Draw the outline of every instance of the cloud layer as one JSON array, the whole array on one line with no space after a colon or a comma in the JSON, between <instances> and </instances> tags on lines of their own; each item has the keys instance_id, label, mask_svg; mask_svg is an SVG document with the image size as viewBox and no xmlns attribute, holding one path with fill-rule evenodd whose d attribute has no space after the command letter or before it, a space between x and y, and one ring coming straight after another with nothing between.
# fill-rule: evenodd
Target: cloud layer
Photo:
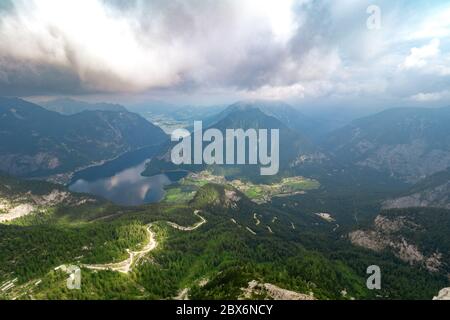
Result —
<instances>
[{"instance_id":1,"label":"cloud layer","mask_svg":"<svg viewBox=\"0 0 450 320\"><path fill-rule=\"evenodd\" d=\"M118 0L16 0L3 2L0 6L0 95L74 95L90 93L137 93L168 90L174 94L221 91L244 97L282 99L337 99L342 97L360 99L376 96L400 101L438 101L446 98L449 94L438 94L447 90L450 83L450 5L437 1L431 6L425 1L377 1L381 11L381 30L369 30L367 26L369 1L251 0L177 0L172 1Z\"/></svg>"}]
</instances>

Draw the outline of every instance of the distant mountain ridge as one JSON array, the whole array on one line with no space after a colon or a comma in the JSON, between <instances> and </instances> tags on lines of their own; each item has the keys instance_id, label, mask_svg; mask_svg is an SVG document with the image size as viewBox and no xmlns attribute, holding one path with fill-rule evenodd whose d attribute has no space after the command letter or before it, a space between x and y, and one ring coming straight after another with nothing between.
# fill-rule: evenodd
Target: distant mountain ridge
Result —
<instances>
[{"instance_id":1,"label":"distant mountain ridge","mask_svg":"<svg viewBox=\"0 0 450 320\"><path fill-rule=\"evenodd\" d=\"M450 167L447 170L437 173L422 180L411 188L406 194L387 200L383 204L383 208L387 209L421 207L440 208L450 209Z\"/></svg>"},{"instance_id":2,"label":"distant mountain ridge","mask_svg":"<svg viewBox=\"0 0 450 320\"><path fill-rule=\"evenodd\" d=\"M247 100L238 102L231 105L220 113L209 117L205 122L210 126L226 117L233 112L241 112L247 110L258 109L266 115L277 119L287 127L292 130L293 130L310 139L314 138L320 134L320 124L313 119L305 115L299 110L288 104L281 101L253 100Z\"/></svg>"},{"instance_id":3,"label":"distant mountain ridge","mask_svg":"<svg viewBox=\"0 0 450 320\"><path fill-rule=\"evenodd\" d=\"M146 118L159 115L179 121L195 121L205 120L206 118L214 116L221 112L225 107L221 105L216 105L204 107L205 106L192 106L188 105L184 106L173 105L165 102L159 101L148 101L143 103L127 106L127 109L131 111L139 114Z\"/></svg>"},{"instance_id":4,"label":"distant mountain ridge","mask_svg":"<svg viewBox=\"0 0 450 320\"><path fill-rule=\"evenodd\" d=\"M102 103L90 103L67 98L62 99L58 99L49 101L41 104L42 106L48 110L57 112L66 115L71 115L79 113L85 111L107 111L124 112L128 110L125 107L118 104Z\"/></svg>"},{"instance_id":5,"label":"distant mountain ridge","mask_svg":"<svg viewBox=\"0 0 450 320\"><path fill-rule=\"evenodd\" d=\"M386 110L377 114L356 120L350 124L329 134L323 144L324 148L332 153L338 161L358 166L372 168L413 184L426 177L450 167L450 107L437 109L415 108L399 108Z\"/></svg>"},{"instance_id":6,"label":"distant mountain ridge","mask_svg":"<svg viewBox=\"0 0 450 320\"><path fill-rule=\"evenodd\" d=\"M94 111L86 111L68 116L47 110L35 104L16 98L0 98L0 170L12 175L25 176L31 176L44 175L67 172L76 168L115 157L124 152L147 146L160 144L168 139L163 131L136 114L128 112Z\"/></svg>"},{"instance_id":7,"label":"distant mountain ridge","mask_svg":"<svg viewBox=\"0 0 450 320\"><path fill-rule=\"evenodd\" d=\"M278 119L267 114L258 108L236 108L236 106L231 106L228 115L217 123L210 127L218 129L223 132L227 129L239 129L241 128L245 130L252 129L269 129L267 130L276 129L280 131L280 139L279 143L280 157L280 166L286 168L299 157L308 155L316 151L314 146L304 137L302 135L291 129Z\"/></svg>"},{"instance_id":8,"label":"distant mountain ridge","mask_svg":"<svg viewBox=\"0 0 450 320\"><path fill-rule=\"evenodd\" d=\"M225 135L226 129L241 129L245 130L252 129L267 129L270 136L270 129L278 129L280 133L279 149L280 173L293 170L293 168L301 166L304 164L323 160L326 156L322 153L306 138L296 131L290 128L278 119L263 112L259 107L251 105L244 105L234 104L223 111L220 116L215 118L215 122L203 124L203 130L210 128L219 130ZM148 165L144 175L153 175L163 171L177 170L176 168L191 170L203 170L205 166L184 165L180 167L173 165L170 160L170 152L172 144L161 156L153 159ZM218 174L226 176L231 179L233 178L244 177L255 179L259 179L259 172L260 164L256 165L214 165L209 167L218 170ZM269 145L268 149L271 150Z\"/></svg>"}]
</instances>

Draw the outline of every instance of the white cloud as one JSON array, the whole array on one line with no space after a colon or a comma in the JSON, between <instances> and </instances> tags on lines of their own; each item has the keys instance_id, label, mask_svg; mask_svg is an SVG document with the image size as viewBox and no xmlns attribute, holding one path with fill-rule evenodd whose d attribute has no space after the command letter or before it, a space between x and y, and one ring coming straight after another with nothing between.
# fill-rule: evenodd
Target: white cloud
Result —
<instances>
[{"instance_id":1,"label":"white cloud","mask_svg":"<svg viewBox=\"0 0 450 320\"><path fill-rule=\"evenodd\" d=\"M263 42L269 47L273 46L283 48L295 33L297 25L292 8L294 0L287 0L280 3L274 0L249 0L240 5L240 1L225 0L220 3L211 2L179 1L150 3L138 1L126 12L120 11L100 0L16 0L14 4L14 11L0 17L0 58L13 58L27 64L40 64L70 69L79 77L82 84L91 90L110 91L139 91L155 88L176 86L187 77L202 80L238 66L248 59L248 51Z\"/></svg>"},{"instance_id":2,"label":"white cloud","mask_svg":"<svg viewBox=\"0 0 450 320\"><path fill-rule=\"evenodd\" d=\"M421 47L416 47L411 49L410 53L399 66L399 71L414 71L419 72L422 74L433 75L436 77L445 77L450 75L450 55L441 52L441 42L438 38L433 39L427 44Z\"/></svg>"},{"instance_id":3,"label":"white cloud","mask_svg":"<svg viewBox=\"0 0 450 320\"><path fill-rule=\"evenodd\" d=\"M439 55L440 51L440 39L432 39L430 43L421 47L415 47L411 49L410 54L406 57L404 61L400 66L401 69L407 69L405 70L416 68L421 68L425 67L430 59L435 57Z\"/></svg>"},{"instance_id":4,"label":"white cloud","mask_svg":"<svg viewBox=\"0 0 450 320\"><path fill-rule=\"evenodd\" d=\"M197 95L202 101L208 94L213 98L219 96L280 99L298 98L327 99L344 97L364 102L378 97L389 96L402 100L419 92L439 92L450 87L449 8L438 11L439 5L431 6L420 0L412 5L409 1L403 0L395 4L388 0L380 0L378 4L382 10L382 29L375 32L366 28L367 3L351 0L336 3L323 0L222 0L218 1L196 0L147 1L143 0L14 0L12 9L1 9L0 20L0 95L49 95L108 94L112 92L149 95L158 94L182 99Z\"/></svg>"},{"instance_id":5,"label":"white cloud","mask_svg":"<svg viewBox=\"0 0 450 320\"><path fill-rule=\"evenodd\" d=\"M295 80L313 81L322 79L326 79L332 76L340 67L342 62L337 50L328 48L323 48L313 47L303 55L300 59L295 56L291 56L286 59L280 67L282 75L290 77Z\"/></svg>"},{"instance_id":6,"label":"white cloud","mask_svg":"<svg viewBox=\"0 0 450 320\"><path fill-rule=\"evenodd\" d=\"M289 86L272 86L266 85L256 90L252 91L243 92L243 95L248 98L255 99L282 100L294 98L303 98L305 93L305 89L303 85L299 84L294 84Z\"/></svg>"},{"instance_id":7,"label":"white cloud","mask_svg":"<svg viewBox=\"0 0 450 320\"><path fill-rule=\"evenodd\" d=\"M418 102L432 102L450 98L450 91L446 90L445 91L426 93L419 93L410 97L411 100Z\"/></svg>"},{"instance_id":8,"label":"white cloud","mask_svg":"<svg viewBox=\"0 0 450 320\"><path fill-rule=\"evenodd\" d=\"M293 10L294 1L290 0L281 1L265 0L248 0L241 2L241 10L245 11L249 16L254 15L266 18L271 28L271 32L277 41L288 42L295 33L298 26L297 22L295 20L295 16Z\"/></svg>"},{"instance_id":9,"label":"white cloud","mask_svg":"<svg viewBox=\"0 0 450 320\"><path fill-rule=\"evenodd\" d=\"M436 74L443 77L448 76L450 75L450 55L445 55L447 56L441 56L439 60L438 61L434 61L432 67L431 66L431 71Z\"/></svg>"},{"instance_id":10,"label":"white cloud","mask_svg":"<svg viewBox=\"0 0 450 320\"><path fill-rule=\"evenodd\" d=\"M75 71L83 83L90 87L101 90L120 90L123 85L132 90L138 90L150 86L174 85L178 80L179 74L186 66L187 58L191 53L174 40L171 44L157 37L153 37L151 45L145 45L138 36L136 27L130 19L106 8L101 1L73 1L38 0L34 1L16 1L16 14L10 15L2 19L0 33L0 55L4 57L13 57L28 63L37 63L70 68Z\"/></svg>"}]
</instances>

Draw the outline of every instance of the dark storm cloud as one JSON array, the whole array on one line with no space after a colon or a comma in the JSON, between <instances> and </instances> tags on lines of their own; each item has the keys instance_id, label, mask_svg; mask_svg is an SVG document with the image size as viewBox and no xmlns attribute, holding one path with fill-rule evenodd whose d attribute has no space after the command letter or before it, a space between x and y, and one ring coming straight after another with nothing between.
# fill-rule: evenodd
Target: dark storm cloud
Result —
<instances>
[{"instance_id":1,"label":"dark storm cloud","mask_svg":"<svg viewBox=\"0 0 450 320\"><path fill-rule=\"evenodd\" d=\"M449 6L438 2L431 7L424 2L397 1L378 1L383 20L381 30L373 31L366 27L368 1L324 1L296 0L288 1L254 0L193 1L96 0L79 2L58 0L18 0L0 2L0 95L36 95L122 92L131 93L165 90L182 93L213 90L253 97L267 97L282 98L293 96L303 97L362 96L387 95L401 99L446 96L441 93L449 82L450 57L448 40L450 27L445 14L450 11ZM429 79L426 86L419 87L421 77Z\"/></svg>"},{"instance_id":2,"label":"dark storm cloud","mask_svg":"<svg viewBox=\"0 0 450 320\"><path fill-rule=\"evenodd\" d=\"M18 61L5 59L0 59L0 96L18 96L29 95L80 94L86 92L77 75L69 68L54 67L46 64L30 64Z\"/></svg>"}]
</instances>

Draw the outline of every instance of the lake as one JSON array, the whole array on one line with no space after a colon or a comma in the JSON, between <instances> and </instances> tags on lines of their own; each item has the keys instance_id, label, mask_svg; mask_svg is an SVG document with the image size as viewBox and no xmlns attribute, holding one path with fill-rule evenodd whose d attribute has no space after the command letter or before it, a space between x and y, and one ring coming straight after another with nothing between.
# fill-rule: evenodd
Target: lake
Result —
<instances>
[{"instance_id":1,"label":"lake","mask_svg":"<svg viewBox=\"0 0 450 320\"><path fill-rule=\"evenodd\" d=\"M148 147L139 150L127 153L117 158L102 165L91 167L75 173L69 185L69 191L91 194L105 198L117 204L124 205L138 205L159 202L164 198L165 193L164 188L173 183L186 176L186 172L173 172L169 174L162 174L150 177L145 177L141 176L149 159L160 151L160 147Z\"/></svg>"}]
</instances>

